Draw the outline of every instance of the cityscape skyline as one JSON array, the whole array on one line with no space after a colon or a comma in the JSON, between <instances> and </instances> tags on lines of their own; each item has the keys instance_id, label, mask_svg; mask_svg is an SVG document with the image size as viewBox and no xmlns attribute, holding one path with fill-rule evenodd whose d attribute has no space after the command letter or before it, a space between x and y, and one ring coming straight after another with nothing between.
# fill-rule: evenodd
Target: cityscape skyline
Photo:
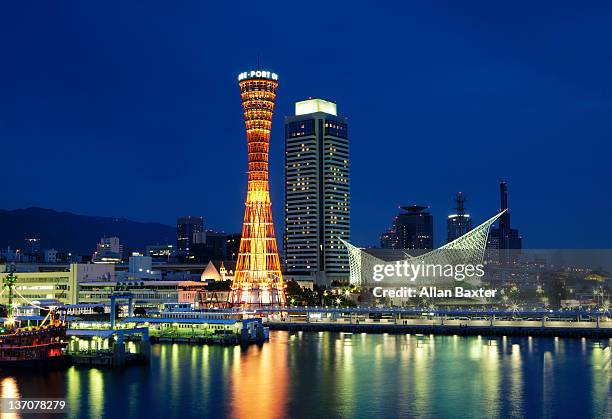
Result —
<instances>
[{"instance_id":1,"label":"cityscape skyline","mask_svg":"<svg viewBox=\"0 0 612 419\"><path fill-rule=\"evenodd\" d=\"M452 5L443 10L424 5L404 5L402 22L396 18L369 41L342 22L338 38L353 52L362 40L371 59L365 60L358 54L348 54L345 61L325 50L334 66L308 68L280 53L291 44L309 39L323 40L323 32L297 33L291 41L278 36L265 52L238 45L245 29L223 30L223 42L201 41L218 28L212 21L208 27L197 20L203 10L193 3L168 20L164 30L151 23L141 22L138 33L132 32L133 18L142 10L125 5L124 18L114 24L120 34L99 39L94 30L66 17L75 11L42 6L29 16L38 28L26 34L19 24L20 6L10 5L2 18L2 31L16 42L7 45L6 66L0 70L0 86L5 93L0 104L0 135L6 139L6 152L13 157L7 164L3 208L43 207L89 215L116 216L171 225L184 214L202 214L210 227L230 232L239 231L241 200L246 190L238 173L246 171L246 154L233 151L245 145L233 77L260 52L263 65L283 74L284 86L273 122L271 156L271 190L277 237L282 237L283 178L282 119L291 114L294 102L313 96L334 100L351 125L352 163L352 241L361 245L374 245L399 206L414 203L428 204L435 220L444 220L453 206L451 198L458 190L470 197L470 213L477 220L498 209L496 184L503 178L512 186L512 219L526 237L525 247L610 247L607 215L612 208L612 199L605 193L611 172L605 158L609 151L611 95L605 76L612 67L610 59L594 52L604 47L600 17L611 14L608 9L554 10L554 16L542 5L532 8L530 17L520 15L519 8L501 16L495 7L471 8L476 19L485 17L504 28L504 33L493 33L467 18L454 15ZM565 222L577 211L567 200L586 205L590 214L580 226ZM357 87L365 74L377 76L377 89L364 90ZM332 5L330 13L346 12L356 23L367 18L361 10L342 10ZM440 33L417 24L420 19L432 25L453 22ZM443 243L445 225L435 222L436 246ZM581 15L568 29L556 21L576 13ZM409 42L410 57L394 55L411 38L423 43ZM155 22L162 10L154 4L144 14ZM529 46L529 42L547 52L545 65ZM92 17L98 25L112 18L103 12ZM572 44L573 28L588 42ZM278 19L275 31L287 31L288 23ZM89 191L94 199L81 199L75 190ZM230 10L218 5L220 15L231 15ZM65 26L65 31L52 31L57 23ZM521 30L530 35L528 43L520 36ZM386 74L384 68L407 69ZM491 46L505 46L499 55ZM81 14L93 6L79 5ZM23 144L29 145L29 153L23 154ZM70 34L79 31L78 43ZM284 6L269 17L288 10ZM45 72L34 71L45 64ZM537 25L546 21L545 31ZM49 174L56 182L49 186ZM557 44L564 44L562 55Z\"/></svg>"},{"instance_id":2,"label":"cityscape skyline","mask_svg":"<svg viewBox=\"0 0 612 419\"><path fill-rule=\"evenodd\" d=\"M3 154L0 221L0 415L59 414L66 417L225 418L360 418L429 417L570 418L612 417L612 193L612 90L611 75L612 3L470 2L265 2L109 2L5 2L0 13L0 138Z\"/></svg>"}]
</instances>

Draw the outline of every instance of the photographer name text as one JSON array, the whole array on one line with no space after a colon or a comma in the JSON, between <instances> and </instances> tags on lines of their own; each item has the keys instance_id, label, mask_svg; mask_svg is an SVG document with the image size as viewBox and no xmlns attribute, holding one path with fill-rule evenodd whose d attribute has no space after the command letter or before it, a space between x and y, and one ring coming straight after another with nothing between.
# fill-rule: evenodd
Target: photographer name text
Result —
<instances>
[{"instance_id":1,"label":"photographer name text","mask_svg":"<svg viewBox=\"0 0 612 419\"><path fill-rule=\"evenodd\" d=\"M372 289L374 297L381 298L413 298L417 297L422 298L494 298L497 294L498 290L481 288L471 289L460 287L455 287L451 289L443 289L435 287L423 287L419 288L411 287L387 288L381 287L376 287Z\"/></svg>"}]
</instances>

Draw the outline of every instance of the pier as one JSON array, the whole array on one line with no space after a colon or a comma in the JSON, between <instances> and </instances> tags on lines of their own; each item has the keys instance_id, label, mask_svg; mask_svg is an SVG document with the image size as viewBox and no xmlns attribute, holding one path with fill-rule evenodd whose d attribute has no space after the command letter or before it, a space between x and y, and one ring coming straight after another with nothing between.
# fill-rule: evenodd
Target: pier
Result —
<instances>
[{"instance_id":1,"label":"pier","mask_svg":"<svg viewBox=\"0 0 612 419\"><path fill-rule=\"evenodd\" d=\"M95 326L88 328L86 324L82 323L68 330L67 335L70 339L67 350L71 363L77 365L119 367L131 364L145 364L149 362L151 350L148 328L94 328Z\"/></svg>"},{"instance_id":2,"label":"pier","mask_svg":"<svg viewBox=\"0 0 612 419\"><path fill-rule=\"evenodd\" d=\"M126 324L149 328L152 342L178 342L198 344L246 345L254 343L262 343L269 338L269 329L263 326L263 318L254 318L242 319L240 312L222 312L180 311L178 312L166 312L163 317L131 317L123 320Z\"/></svg>"}]
</instances>

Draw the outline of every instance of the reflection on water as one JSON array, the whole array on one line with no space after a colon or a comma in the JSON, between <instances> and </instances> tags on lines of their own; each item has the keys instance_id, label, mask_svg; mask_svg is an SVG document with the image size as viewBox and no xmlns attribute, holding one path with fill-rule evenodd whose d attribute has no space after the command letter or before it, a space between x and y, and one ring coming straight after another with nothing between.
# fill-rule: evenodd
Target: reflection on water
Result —
<instances>
[{"instance_id":1,"label":"reflection on water","mask_svg":"<svg viewBox=\"0 0 612 419\"><path fill-rule=\"evenodd\" d=\"M527 416L610 417L611 407L612 354L609 341L520 338L499 338L416 335L386 335L272 332L270 343L250 348L165 344L153 345L151 366L112 370L73 368L58 372L25 372L0 376L1 397L66 397L71 417L96 417L141 416L170 418L207 417L232 417L237 418L418 416L423 417L522 417Z\"/></svg>"},{"instance_id":2,"label":"reflection on water","mask_svg":"<svg viewBox=\"0 0 612 419\"><path fill-rule=\"evenodd\" d=\"M287 390L288 382L287 357L287 345L277 345L277 352L270 351L265 348L254 347L242 356L240 346L226 351L232 355L232 362L229 371L229 390L232 408L228 412L232 417L239 418L258 417L281 418L286 415Z\"/></svg>"},{"instance_id":3,"label":"reflection on water","mask_svg":"<svg viewBox=\"0 0 612 419\"><path fill-rule=\"evenodd\" d=\"M74 368L70 368L66 374L66 398L67 406L70 406L70 411L75 417L79 417L80 409L81 387L81 372Z\"/></svg>"},{"instance_id":4,"label":"reflection on water","mask_svg":"<svg viewBox=\"0 0 612 419\"><path fill-rule=\"evenodd\" d=\"M19 399L20 397L17 381L14 377L9 377L1 378L0 385L0 397L3 398L15 399ZM21 416L14 414L10 414L0 413L1 418L17 418Z\"/></svg>"}]
</instances>

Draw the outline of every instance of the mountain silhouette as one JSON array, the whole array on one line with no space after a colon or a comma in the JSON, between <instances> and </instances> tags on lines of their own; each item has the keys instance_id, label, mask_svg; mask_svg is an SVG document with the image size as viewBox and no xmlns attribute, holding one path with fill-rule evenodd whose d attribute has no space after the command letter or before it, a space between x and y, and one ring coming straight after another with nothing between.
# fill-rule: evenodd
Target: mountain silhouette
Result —
<instances>
[{"instance_id":1,"label":"mountain silhouette","mask_svg":"<svg viewBox=\"0 0 612 419\"><path fill-rule=\"evenodd\" d=\"M34 207L24 209L8 210L0 210L0 248L4 249L8 246L21 249L25 248L25 238L41 238L41 250L53 248L57 250L83 255L92 254L101 237L119 236L125 252L145 250L146 245L157 244L174 244L176 240L176 228L165 224L133 221L122 218L76 215L68 212L59 212L54 210Z\"/></svg>"}]
</instances>

